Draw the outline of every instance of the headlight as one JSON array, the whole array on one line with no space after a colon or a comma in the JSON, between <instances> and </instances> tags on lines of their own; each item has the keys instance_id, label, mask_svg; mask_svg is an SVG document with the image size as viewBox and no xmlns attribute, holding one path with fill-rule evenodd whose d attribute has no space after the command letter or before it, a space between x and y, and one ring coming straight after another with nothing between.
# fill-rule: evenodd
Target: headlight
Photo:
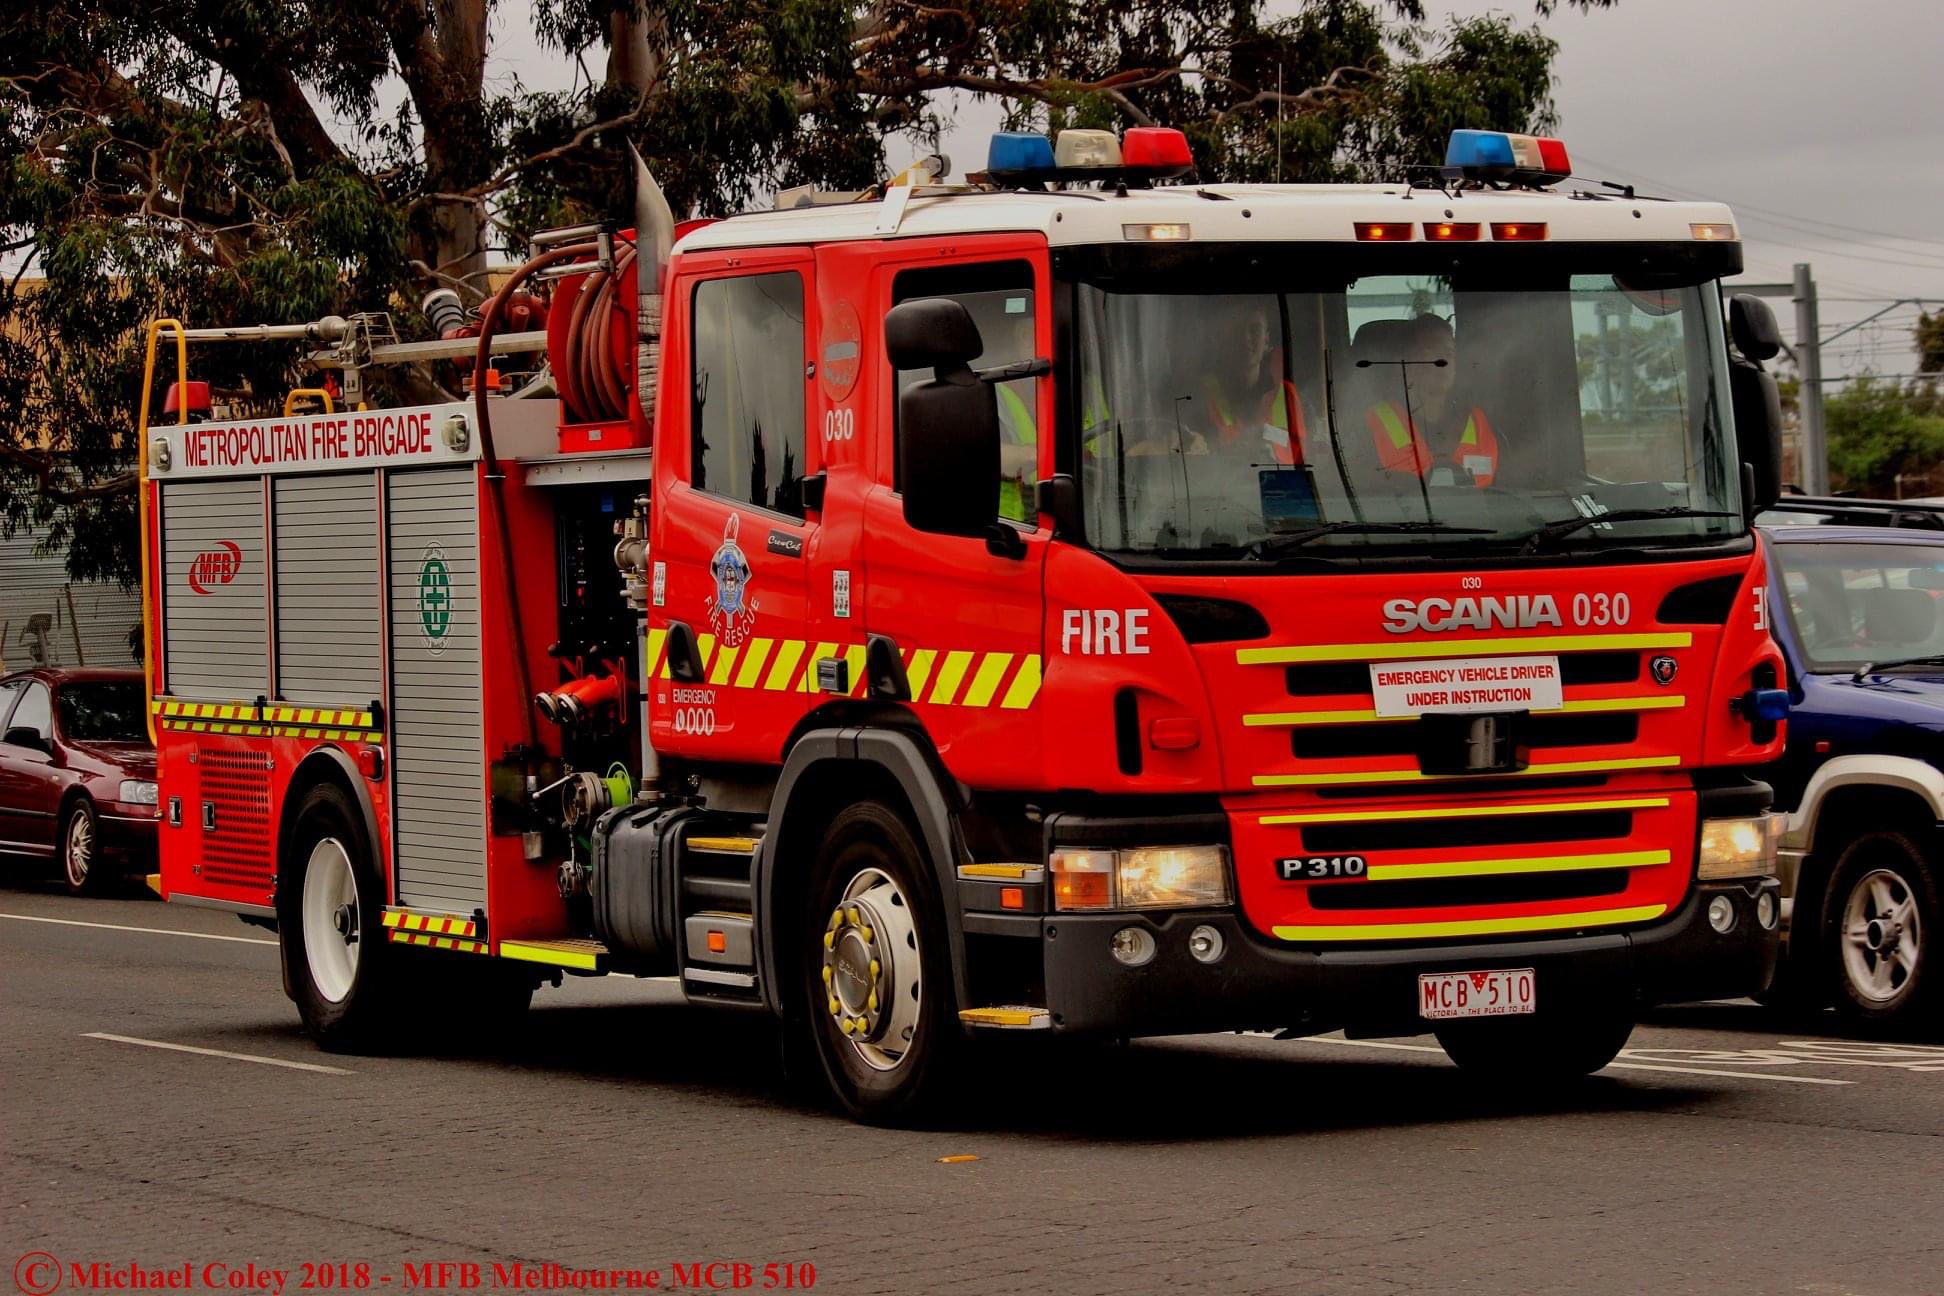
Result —
<instances>
[{"instance_id":1,"label":"headlight","mask_svg":"<svg viewBox=\"0 0 1944 1296\"><path fill-rule=\"evenodd\" d=\"M1102 910L1196 908L1226 905L1232 901L1227 849L1219 845L1133 848L1125 850L1063 849L1053 851L1049 866L1053 875L1056 910Z\"/></svg>"},{"instance_id":2,"label":"headlight","mask_svg":"<svg viewBox=\"0 0 1944 1296\"><path fill-rule=\"evenodd\" d=\"M1701 829L1698 858L1697 876L1702 879L1718 879L1770 875L1776 872L1776 848L1781 834L1783 815L1772 813L1745 818L1703 820Z\"/></svg>"},{"instance_id":3,"label":"headlight","mask_svg":"<svg viewBox=\"0 0 1944 1296\"><path fill-rule=\"evenodd\" d=\"M158 801L158 786L156 782L145 780L121 780L116 799L123 804L146 805L156 805Z\"/></svg>"}]
</instances>

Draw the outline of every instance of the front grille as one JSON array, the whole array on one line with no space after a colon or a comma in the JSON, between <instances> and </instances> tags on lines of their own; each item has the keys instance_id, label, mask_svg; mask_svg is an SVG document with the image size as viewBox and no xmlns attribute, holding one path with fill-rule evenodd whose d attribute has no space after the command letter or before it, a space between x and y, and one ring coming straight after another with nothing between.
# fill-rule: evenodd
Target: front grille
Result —
<instances>
[{"instance_id":1,"label":"front grille","mask_svg":"<svg viewBox=\"0 0 1944 1296\"><path fill-rule=\"evenodd\" d=\"M198 751L203 799L214 807L214 827L203 834L203 879L224 886L248 887L269 892L273 870L273 835L270 817L269 755L248 750L214 750L205 748Z\"/></svg>"},{"instance_id":2,"label":"front grille","mask_svg":"<svg viewBox=\"0 0 1944 1296\"><path fill-rule=\"evenodd\" d=\"M1292 752L1298 759L1333 759L1393 755L1414 755L1422 749L1426 738L1424 722L1415 720L1367 725L1298 726L1292 730ZM1621 713L1528 716L1517 722L1516 741L1529 748L1591 747L1630 744L1638 738L1638 716Z\"/></svg>"},{"instance_id":3,"label":"front grille","mask_svg":"<svg viewBox=\"0 0 1944 1296\"><path fill-rule=\"evenodd\" d=\"M1327 854L1519 845L1539 843L1623 839L1632 833L1633 814L1625 810L1442 820L1382 821L1304 826L1300 835L1305 852Z\"/></svg>"},{"instance_id":4,"label":"front grille","mask_svg":"<svg viewBox=\"0 0 1944 1296\"><path fill-rule=\"evenodd\" d=\"M1309 886L1309 904L1318 911L1386 910L1531 903L1618 895L1628 887L1628 869L1599 869L1580 872L1519 874L1380 882L1319 883Z\"/></svg>"}]
</instances>

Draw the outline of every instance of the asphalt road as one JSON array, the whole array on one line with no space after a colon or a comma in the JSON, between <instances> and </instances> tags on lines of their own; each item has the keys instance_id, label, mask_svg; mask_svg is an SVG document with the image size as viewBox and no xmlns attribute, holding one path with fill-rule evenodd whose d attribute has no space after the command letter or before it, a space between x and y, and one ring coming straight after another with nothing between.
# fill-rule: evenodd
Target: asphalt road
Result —
<instances>
[{"instance_id":1,"label":"asphalt road","mask_svg":"<svg viewBox=\"0 0 1944 1296\"><path fill-rule=\"evenodd\" d=\"M14 881L0 886L0 1260L34 1296L58 1273L63 1293L190 1273L192 1290L504 1291L576 1270L632 1269L670 1290L733 1290L742 1261L752 1290L784 1290L814 1266L814 1292L989 1293L1787 1292L1879 1294L1944 1292L1944 1045L1882 1045L1834 1038L1833 1022L1783 1023L1749 1003L1670 1010L1639 1030L1622 1062L1571 1095L1537 1104L1496 1099L1464 1083L1427 1038L1380 1044L1216 1036L1008 1058L983 1085L987 1101L943 1132L862 1129L785 1093L766 1026L682 1007L667 984L610 978L542 991L519 1037L387 1058L323 1055L300 1034L265 934L226 915L129 898L87 902Z\"/></svg>"}]
</instances>

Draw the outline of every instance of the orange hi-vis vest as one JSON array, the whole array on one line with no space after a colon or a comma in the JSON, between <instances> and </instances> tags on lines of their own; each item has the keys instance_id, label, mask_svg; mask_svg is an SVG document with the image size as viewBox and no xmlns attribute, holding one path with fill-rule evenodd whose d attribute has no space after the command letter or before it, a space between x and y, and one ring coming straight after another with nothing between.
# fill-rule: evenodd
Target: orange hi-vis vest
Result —
<instances>
[{"instance_id":1,"label":"orange hi-vis vest","mask_svg":"<svg viewBox=\"0 0 1944 1296\"><path fill-rule=\"evenodd\" d=\"M1411 473L1422 477L1432 477L1441 466L1455 469L1454 479L1480 486L1491 486L1498 466L1499 451L1496 437L1483 411L1475 407L1470 410L1456 448L1445 465L1441 463L1414 423L1395 402L1385 401L1372 406L1367 413L1367 421L1375 443L1380 466L1387 471Z\"/></svg>"},{"instance_id":2,"label":"orange hi-vis vest","mask_svg":"<svg viewBox=\"0 0 1944 1296\"><path fill-rule=\"evenodd\" d=\"M1279 383L1274 397L1264 414L1253 423L1232 413L1228 402L1211 382L1204 383L1203 391L1207 400L1210 420L1223 443L1232 445L1247 433L1260 433L1277 463L1296 464L1303 462L1304 429L1301 403L1292 384L1285 380Z\"/></svg>"}]
</instances>

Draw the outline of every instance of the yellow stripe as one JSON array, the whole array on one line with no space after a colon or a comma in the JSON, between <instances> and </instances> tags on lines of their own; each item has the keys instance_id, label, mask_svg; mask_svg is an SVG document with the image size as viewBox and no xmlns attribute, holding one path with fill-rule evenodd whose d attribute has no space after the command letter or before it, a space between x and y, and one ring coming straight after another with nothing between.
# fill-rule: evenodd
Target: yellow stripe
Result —
<instances>
[{"instance_id":1,"label":"yellow stripe","mask_svg":"<svg viewBox=\"0 0 1944 1296\"><path fill-rule=\"evenodd\" d=\"M717 654L709 674L708 683L715 686L724 686L729 683L730 675L740 651L740 646L725 644Z\"/></svg>"},{"instance_id":2,"label":"yellow stripe","mask_svg":"<svg viewBox=\"0 0 1944 1296\"><path fill-rule=\"evenodd\" d=\"M962 878L1016 880L1024 879L1028 871L1039 866L1013 863L971 863L958 866L957 873Z\"/></svg>"},{"instance_id":3,"label":"yellow stripe","mask_svg":"<svg viewBox=\"0 0 1944 1296\"><path fill-rule=\"evenodd\" d=\"M1019 669L1001 702L1001 709L1023 709L1029 707L1035 699L1041 683L1041 658L1036 654L1029 654L1023 658Z\"/></svg>"},{"instance_id":4,"label":"yellow stripe","mask_svg":"<svg viewBox=\"0 0 1944 1296\"><path fill-rule=\"evenodd\" d=\"M1254 775L1253 785L1260 787L1337 785L1342 784L1438 781L1467 778L1493 778L1558 775L1678 766L1681 760L1676 755L1529 765L1525 770L1489 774L1430 775L1416 769L1305 774Z\"/></svg>"},{"instance_id":5,"label":"yellow stripe","mask_svg":"<svg viewBox=\"0 0 1944 1296\"><path fill-rule=\"evenodd\" d=\"M705 679L717 646L717 641L714 635L705 633L697 636L697 649Z\"/></svg>"},{"instance_id":6,"label":"yellow stripe","mask_svg":"<svg viewBox=\"0 0 1944 1296\"><path fill-rule=\"evenodd\" d=\"M784 640L778 642L775 658L763 685L764 690L779 691L788 689L793 681L797 665L803 655L806 644L800 640Z\"/></svg>"},{"instance_id":7,"label":"yellow stripe","mask_svg":"<svg viewBox=\"0 0 1944 1296\"><path fill-rule=\"evenodd\" d=\"M1525 654L1604 650L1687 648L1693 644L1690 631L1646 634L1560 635L1489 639L1301 645L1237 649L1237 662L1242 665L1311 662L1453 658L1512 653Z\"/></svg>"},{"instance_id":8,"label":"yellow stripe","mask_svg":"<svg viewBox=\"0 0 1944 1296\"><path fill-rule=\"evenodd\" d=\"M1650 797L1568 802L1417 809L1316 812L1264 815L1257 821L1263 826L1297 824L1363 822L1482 817L1562 813L1616 809L1665 808L1671 803L1666 797Z\"/></svg>"},{"instance_id":9,"label":"yellow stripe","mask_svg":"<svg viewBox=\"0 0 1944 1296\"><path fill-rule=\"evenodd\" d=\"M975 654L969 651L954 650L947 653L936 680L927 700L933 705L950 705L958 690L959 686Z\"/></svg>"},{"instance_id":10,"label":"yellow stripe","mask_svg":"<svg viewBox=\"0 0 1944 1296\"><path fill-rule=\"evenodd\" d=\"M985 654L962 702L964 706L981 708L988 705L1002 680L1012 660L1013 654L1006 652L992 652Z\"/></svg>"},{"instance_id":11,"label":"yellow stripe","mask_svg":"<svg viewBox=\"0 0 1944 1296\"><path fill-rule=\"evenodd\" d=\"M500 955L506 958L590 971L598 969L598 956L591 951L576 949L561 949L545 943L531 943L501 940Z\"/></svg>"},{"instance_id":12,"label":"yellow stripe","mask_svg":"<svg viewBox=\"0 0 1944 1296\"><path fill-rule=\"evenodd\" d=\"M687 839L685 844L692 849L736 854L753 855L761 839L744 836L695 836Z\"/></svg>"},{"instance_id":13,"label":"yellow stripe","mask_svg":"<svg viewBox=\"0 0 1944 1296\"><path fill-rule=\"evenodd\" d=\"M763 668L768 658L773 641L767 638L755 638L750 641L744 654L734 682L734 687L745 688L756 687L760 684Z\"/></svg>"},{"instance_id":14,"label":"yellow stripe","mask_svg":"<svg viewBox=\"0 0 1944 1296\"><path fill-rule=\"evenodd\" d=\"M1308 711L1257 713L1243 715L1244 727L1296 726L1359 723L1393 723L1414 720L1417 716L1381 716L1374 710L1357 710ZM1654 695L1638 697L1575 699L1565 701L1561 707L1531 711L1532 716L1547 715L1677 709L1685 706L1687 699L1682 695Z\"/></svg>"},{"instance_id":15,"label":"yellow stripe","mask_svg":"<svg viewBox=\"0 0 1944 1296\"><path fill-rule=\"evenodd\" d=\"M1048 1015L1049 1010L1042 1008L1020 1008L982 1007L960 1010L960 1020L968 1024L996 1026L1026 1026Z\"/></svg>"},{"instance_id":16,"label":"yellow stripe","mask_svg":"<svg viewBox=\"0 0 1944 1296\"><path fill-rule=\"evenodd\" d=\"M1369 864L1368 877L1374 881L1426 878L1443 878L1582 871L1599 869L1650 867L1671 863L1671 851L1660 850L1602 853L1579 855L1393 864Z\"/></svg>"},{"instance_id":17,"label":"yellow stripe","mask_svg":"<svg viewBox=\"0 0 1944 1296\"><path fill-rule=\"evenodd\" d=\"M935 649L919 649L914 652L906 673L911 696L915 702L923 699L926 685L932 672L937 654Z\"/></svg>"},{"instance_id":18,"label":"yellow stripe","mask_svg":"<svg viewBox=\"0 0 1944 1296\"><path fill-rule=\"evenodd\" d=\"M644 672L651 677L655 674L660 663L667 636L666 628L651 628L647 634L644 652Z\"/></svg>"},{"instance_id":19,"label":"yellow stripe","mask_svg":"<svg viewBox=\"0 0 1944 1296\"><path fill-rule=\"evenodd\" d=\"M799 685L800 691L807 692L817 691L816 665L819 660L835 656L838 645L828 642L819 642L809 660L805 665Z\"/></svg>"},{"instance_id":20,"label":"yellow stripe","mask_svg":"<svg viewBox=\"0 0 1944 1296\"><path fill-rule=\"evenodd\" d=\"M1552 931L1647 921L1665 914L1668 906L1658 904L1603 911L1419 923L1373 924L1341 926L1275 926L1272 933L1282 940L1307 942L1328 941L1398 940Z\"/></svg>"},{"instance_id":21,"label":"yellow stripe","mask_svg":"<svg viewBox=\"0 0 1944 1296\"><path fill-rule=\"evenodd\" d=\"M866 647L862 643L846 647L845 654L851 696L860 696L866 683Z\"/></svg>"},{"instance_id":22,"label":"yellow stripe","mask_svg":"<svg viewBox=\"0 0 1944 1296\"><path fill-rule=\"evenodd\" d=\"M315 721L317 713L315 709L301 709L296 717L298 724L309 725Z\"/></svg>"}]
</instances>

